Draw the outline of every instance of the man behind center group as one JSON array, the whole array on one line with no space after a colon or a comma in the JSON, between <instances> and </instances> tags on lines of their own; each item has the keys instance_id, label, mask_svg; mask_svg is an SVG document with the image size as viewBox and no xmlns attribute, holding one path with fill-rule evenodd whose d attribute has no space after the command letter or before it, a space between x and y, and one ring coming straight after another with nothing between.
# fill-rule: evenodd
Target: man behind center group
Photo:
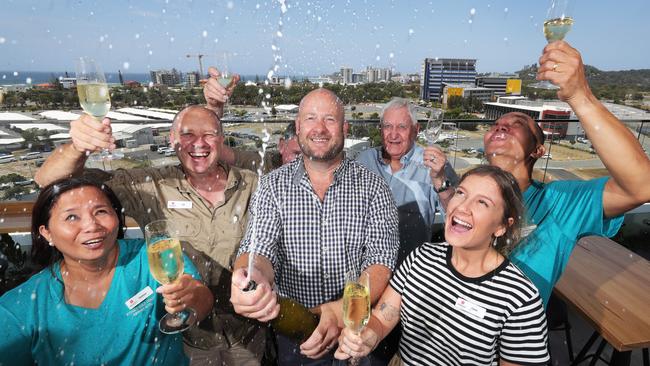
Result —
<instances>
[{"instance_id":1,"label":"man behind center group","mask_svg":"<svg viewBox=\"0 0 650 366\"><path fill-rule=\"evenodd\" d=\"M310 308L316 308L321 316L317 328L305 342L299 345L278 334L278 364L283 365L332 365L333 352L342 322L342 297L346 270L354 270L357 275L364 269L370 274L371 302L375 302L386 286L394 268L398 245L397 211L388 186L381 178L356 162L344 157L343 142L348 127L341 102L335 94L325 89L316 89L302 99L296 121L297 135L303 154L294 161L262 177L259 188L252 199L251 218L234 267L231 300L237 313L262 321L269 321L276 317L280 309L273 288L276 283L279 295L291 298ZM245 292L248 259L251 252L255 253L255 268L251 276L259 284L255 291Z\"/></svg>"},{"instance_id":2,"label":"man behind center group","mask_svg":"<svg viewBox=\"0 0 650 366\"><path fill-rule=\"evenodd\" d=\"M380 120L382 143L380 147L363 151L356 157L358 161L372 171L380 175L388 184L397 205L399 216L400 247L398 257L398 264L416 247L432 240L433 226L436 212L444 213L447 203L453 194L453 187L457 184L458 178L454 170L446 160L446 156L438 147L430 146L423 148L416 144L419 127L412 103L403 98L394 98L384 107Z\"/></svg>"},{"instance_id":3,"label":"man behind center group","mask_svg":"<svg viewBox=\"0 0 650 366\"><path fill-rule=\"evenodd\" d=\"M251 172L219 163L218 158L224 138L219 119L214 112L201 106L190 106L179 112L174 119L170 134L170 140L175 149L180 165L135 169L119 169L113 172L92 172L115 191L125 210L124 214L134 218L142 229L150 221L165 219L189 223L196 227L198 233L183 249L193 261L215 297L212 319L203 321L199 326L184 332L185 350L193 365L258 365L264 352L266 327L235 314L229 302L230 269L246 226L249 200L257 184L257 177ZM109 120L105 118L102 124L87 115L71 123L71 143L55 150L36 174L36 181L42 186L57 179L82 174L88 151L98 151L103 148L114 148Z\"/></svg>"}]
</instances>

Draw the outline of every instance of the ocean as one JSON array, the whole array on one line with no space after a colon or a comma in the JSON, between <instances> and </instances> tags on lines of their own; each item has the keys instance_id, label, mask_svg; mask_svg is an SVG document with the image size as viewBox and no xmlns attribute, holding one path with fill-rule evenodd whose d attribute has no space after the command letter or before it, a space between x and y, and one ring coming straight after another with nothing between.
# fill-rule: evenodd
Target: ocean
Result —
<instances>
[{"instance_id":1,"label":"ocean","mask_svg":"<svg viewBox=\"0 0 650 366\"><path fill-rule=\"evenodd\" d=\"M6 85L27 84L29 80L33 84L37 84L50 82L53 78L66 77L75 77L75 72L54 72L32 71L0 71L0 85ZM148 84L151 80L149 73L122 73L124 81L132 80L144 84ZM118 73L110 73L105 73L108 84L119 83L119 78ZM265 79L265 75L242 75L241 77L242 81L255 81L256 77L262 81ZM296 80L293 76L292 80Z\"/></svg>"}]
</instances>

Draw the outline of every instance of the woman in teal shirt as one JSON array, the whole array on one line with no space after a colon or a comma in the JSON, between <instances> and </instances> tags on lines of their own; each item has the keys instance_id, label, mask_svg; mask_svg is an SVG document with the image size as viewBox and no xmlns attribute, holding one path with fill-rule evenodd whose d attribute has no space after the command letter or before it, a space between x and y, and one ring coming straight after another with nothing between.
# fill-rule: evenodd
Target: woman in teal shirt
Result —
<instances>
[{"instance_id":1,"label":"woman in teal shirt","mask_svg":"<svg viewBox=\"0 0 650 366\"><path fill-rule=\"evenodd\" d=\"M158 330L157 323L166 311L172 313L190 307L196 310L199 320L208 314L213 298L207 287L193 277L199 277L194 266L185 256L185 272L176 283L160 286L150 274L144 240L123 240L124 219L119 201L109 187L84 179L74 178L53 183L42 190L33 208L32 227L32 257L34 261L47 267L25 283L2 296L0 302L0 365L40 364L45 365L142 365L146 364L175 365L188 364L182 350L182 338L181 334L165 335Z\"/></svg>"}]
</instances>

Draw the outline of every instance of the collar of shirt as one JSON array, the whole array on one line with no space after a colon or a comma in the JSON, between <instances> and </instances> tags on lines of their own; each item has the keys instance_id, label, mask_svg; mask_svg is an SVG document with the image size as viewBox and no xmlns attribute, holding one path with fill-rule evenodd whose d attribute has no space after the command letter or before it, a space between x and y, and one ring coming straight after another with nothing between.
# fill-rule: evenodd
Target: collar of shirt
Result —
<instances>
[{"instance_id":1,"label":"collar of shirt","mask_svg":"<svg viewBox=\"0 0 650 366\"><path fill-rule=\"evenodd\" d=\"M302 180L306 179L308 183L308 176L304 164L303 156L299 155L291 164L294 171L292 181L294 185L300 185ZM333 185L339 182L342 177L344 177L350 163L350 159L349 159L344 155L341 162L334 172L334 178L332 184Z\"/></svg>"},{"instance_id":2,"label":"collar of shirt","mask_svg":"<svg viewBox=\"0 0 650 366\"><path fill-rule=\"evenodd\" d=\"M411 162L422 162L423 158L423 149L415 144L414 144L412 148L403 156L400 158L400 162L402 165L402 169L401 169L395 173L399 173L409 166ZM385 161L383 157L383 147L378 147L380 148L375 149L376 153L376 157L379 164L388 173L392 174L392 171L390 167L390 164Z\"/></svg>"},{"instance_id":3,"label":"collar of shirt","mask_svg":"<svg viewBox=\"0 0 650 366\"><path fill-rule=\"evenodd\" d=\"M176 188L180 193L187 194L199 194L187 179L180 164L176 166L174 177L165 178L160 184ZM219 165L223 168L227 175L227 181L225 190L226 200L227 200L233 189L237 188L242 181L241 173L236 169L232 169L227 165L221 164Z\"/></svg>"}]
</instances>

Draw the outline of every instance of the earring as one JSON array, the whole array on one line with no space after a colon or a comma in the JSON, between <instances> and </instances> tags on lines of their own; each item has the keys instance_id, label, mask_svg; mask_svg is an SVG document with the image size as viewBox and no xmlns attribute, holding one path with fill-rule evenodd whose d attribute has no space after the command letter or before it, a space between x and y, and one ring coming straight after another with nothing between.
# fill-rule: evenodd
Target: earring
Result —
<instances>
[{"instance_id":1,"label":"earring","mask_svg":"<svg viewBox=\"0 0 650 366\"><path fill-rule=\"evenodd\" d=\"M495 236L492 243L492 246L495 247L497 246L497 241L498 237Z\"/></svg>"},{"instance_id":2,"label":"earring","mask_svg":"<svg viewBox=\"0 0 650 366\"><path fill-rule=\"evenodd\" d=\"M51 241L48 242L49 246L54 246L54 243Z\"/></svg>"}]
</instances>

